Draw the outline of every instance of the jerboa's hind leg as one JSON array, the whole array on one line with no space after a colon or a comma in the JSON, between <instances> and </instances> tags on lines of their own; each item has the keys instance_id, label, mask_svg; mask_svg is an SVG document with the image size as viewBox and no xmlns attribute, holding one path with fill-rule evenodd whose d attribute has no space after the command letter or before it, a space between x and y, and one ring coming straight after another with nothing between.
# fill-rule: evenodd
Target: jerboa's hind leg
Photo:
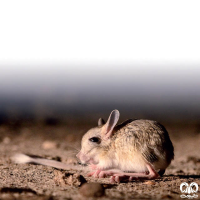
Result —
<instances>
[{"instance_id":1,"label":"jerboa's hind leg","mask_svg":"<svg viewBox=\"0 0 200 200\"><path fill-rule=\"evenodd\" d=\"M134 173L117 173L112 175L110 180L111 180L112 183L119 183L123 180L127 180L131 181L135 179L138 180L138 179L142 179L142 180L146 179L150 180L155 179L160 177L159 173L157 172L156 171L150 163L147 163L146 166L148 170L148 172ZM161 175L163 173L164 173L162 169Z\"/></svg>"}]
</instances>

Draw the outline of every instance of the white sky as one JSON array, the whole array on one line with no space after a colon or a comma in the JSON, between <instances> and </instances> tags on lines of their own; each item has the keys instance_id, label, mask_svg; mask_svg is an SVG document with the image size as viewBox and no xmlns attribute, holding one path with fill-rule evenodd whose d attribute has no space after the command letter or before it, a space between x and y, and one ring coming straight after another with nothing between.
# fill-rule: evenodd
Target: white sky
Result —
<instances>
[{"instance_id":1,"label":"white sky","mask_svg":"<svg viewBox=\"0 0 200 200\"><path fill-rule=\"evenodd\" d=\"M0 51L0 65L24 65L29 64L33 65L44 64L48 65L51 64L56 64L60 65L65 64L88 64L88 65L96 63L101 64L132 64L136 63L145 64L158 64L163 63L178 64L182 64L186 63L195 64L197 63L200 64L200 51L161 51L156 51Z\"/></svg>"}]
</instances>

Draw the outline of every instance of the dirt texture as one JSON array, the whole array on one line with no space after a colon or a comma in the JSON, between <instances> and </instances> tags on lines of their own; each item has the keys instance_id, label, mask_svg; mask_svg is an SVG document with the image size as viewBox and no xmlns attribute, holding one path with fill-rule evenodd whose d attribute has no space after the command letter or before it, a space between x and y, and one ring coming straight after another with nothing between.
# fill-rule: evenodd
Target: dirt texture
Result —
<instances>
[{"instance_id":1,"label":"dirt texture","mask_svg":"<svg viewBox=\"0 0 200 200\"><path fill-rule=\"evenodd\" d=\"M180 190L180 184L184 182L190 183L194 182L198 184L199 188L196 199L200 199L200 131L194 126L184 124L184 126L170 125L166 126L175 148L175 158L171 164L167 169L163 177L155 180L141 181L134 181L127 183L111 184L108 178L99 179L86 176L84 171L71 170L67 171L55 169L51 167L29 164L16 164L12 162L11 157L16 153L23 153L40 156L46 158L58 160L62 162L77 165L76 154L80 148L80 143L83 133L89 128L84 126L79 128L73 128L62 126L23 125L18 127L5 125L0 125L0 199L39 199L43 200L70 199L103 199L107 200L114 199L118 200L123 199L181 199L180 195L184 194Z\"/></svg>"}]
</instances>

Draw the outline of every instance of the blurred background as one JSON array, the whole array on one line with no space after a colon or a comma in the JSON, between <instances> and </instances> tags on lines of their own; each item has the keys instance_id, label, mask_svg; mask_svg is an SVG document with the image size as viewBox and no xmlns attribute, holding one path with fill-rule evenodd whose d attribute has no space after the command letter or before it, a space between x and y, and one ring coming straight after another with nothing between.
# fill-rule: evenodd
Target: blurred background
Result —
<instances>
[{"instance_id":1,"label":"blurred background","mask_svg":"<svg viewBox=\"0 0 200 200\"><path fill-rule=\"evenodd\" d=\"M113 109L118 109L121 114L120 122L128 118L146 118L156 120L162 123L173 124L195 124L196 129L199 129L200 119L200 83L199 79L200 75L200 51L0 51L0 125L5 124L11 125L30 124L58 125L63 124L70 126L95 125L99 117L108 118L108 116Z\"/></svg>"}]
</instances>

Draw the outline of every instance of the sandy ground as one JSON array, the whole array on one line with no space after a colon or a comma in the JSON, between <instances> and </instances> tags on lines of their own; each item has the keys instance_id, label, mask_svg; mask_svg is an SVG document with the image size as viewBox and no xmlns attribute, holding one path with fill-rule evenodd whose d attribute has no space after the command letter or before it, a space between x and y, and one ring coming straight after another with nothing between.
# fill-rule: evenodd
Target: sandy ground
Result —
<instances>
[{"instance_id":1,"label":"sandy ground","mask_svg":"<svg viewBox=\"0 0 200 200\"><path fill-rule=\"evenodd\" d=\"M91 197L91 199L167 199L181 199L180 184L184 182L190 183L195 182L199 185L199 189L196 194L200 200L200 131L196 127L184 125L185 126L166 126L175 148L175 158L171 164L167 169L165 175L161 178L151 181L134 181L129 183L111 184L108 178L101 179L89 178L83 172L74 170L68 171L60 170L49 167L30 164L14 164L9 157L19 152L41 156L47 158L59 160L66 163L77 163L75 155L80 147L80 141L83 133L88 127L74 129L62 126L28 126L12 127L2 125L0 128L0 199L76 199L88 199L80 191L81 185L85 182L92 183L96 182L102 184L105 193L100 197Z\"/></svg>"}]
</instances>

